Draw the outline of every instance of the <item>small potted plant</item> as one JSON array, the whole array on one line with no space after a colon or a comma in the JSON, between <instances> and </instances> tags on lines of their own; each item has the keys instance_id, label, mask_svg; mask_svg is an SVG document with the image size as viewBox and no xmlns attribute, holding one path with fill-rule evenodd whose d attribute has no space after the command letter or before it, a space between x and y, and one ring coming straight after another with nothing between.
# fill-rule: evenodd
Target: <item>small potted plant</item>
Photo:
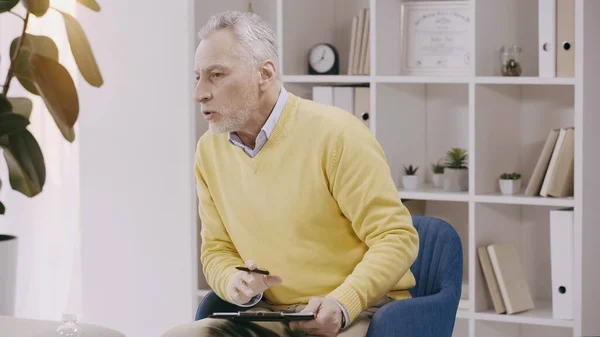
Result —
<instances>
[{"instance_id":1,"label":"small potted plant","mask_svg":"<svg viewBox=\"0 0 600 337\"><path fill-rule=\"evenodd\" d=\"M443 181L444 165L440 162L442 161L438 161L438 163L433 163L432 166L432 171L433 175L432 178L433 186L436 188L442 188L443 186Z\"/></svg>"},{"instance_id":2,"label":"small potted plant","mask_svg":"<svg viewBox=\"0 0 600 337\"><path fill-rule=\"evenodd\" d=\"M404 166L405 174L403 177L403 185L405 189L409 190L413 190L418 188L419 186L419 178L416 174L418 167L414 167L414 169L412 165L407 166L409 167Z\"/></svg>"},{"instance_id":3,"label":"small potted plant","mask_svg":"<svg viewBox=\"0 0 600 337\"><path fill-rule=\"evenodd\" d=\"M512 195L516 194L520 191L521 185L521 174L515 172L511 173L504 173L500 176L499 183L500 188L502 193L506 195Z\"/></svg>"},{"instance_id":4,"label":"small potted plant","mask_svg":"<svg viewBox=\"0 0 600 337\"><path fill-rule=\"evenodd\" d=\"M468 181L467 152L465 149L454 147L447 152L446 163L444 170L444 182L443 186L445 191L453 192L468 191Z\"/></svg>"}]
</instances>

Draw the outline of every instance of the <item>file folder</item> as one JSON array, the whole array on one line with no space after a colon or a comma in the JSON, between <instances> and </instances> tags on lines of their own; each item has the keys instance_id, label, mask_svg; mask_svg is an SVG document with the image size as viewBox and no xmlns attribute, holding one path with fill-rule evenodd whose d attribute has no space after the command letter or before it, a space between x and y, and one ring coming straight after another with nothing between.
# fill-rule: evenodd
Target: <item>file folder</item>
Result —
<instances>
[{"instance_id":1,"label":"file folder","mask_svg":"<svg viewBox=\"0 0 600 337\"><path fill-rule=\"evenodd\" d=\"M550 231L551 263L552 293L553 318L558 319L563 319L568 320L573 319L573 291L574 235L573 231L574 223L574 216L572 208L564 208L566 209L550 210Z\"/></svg>"}]
</instances>

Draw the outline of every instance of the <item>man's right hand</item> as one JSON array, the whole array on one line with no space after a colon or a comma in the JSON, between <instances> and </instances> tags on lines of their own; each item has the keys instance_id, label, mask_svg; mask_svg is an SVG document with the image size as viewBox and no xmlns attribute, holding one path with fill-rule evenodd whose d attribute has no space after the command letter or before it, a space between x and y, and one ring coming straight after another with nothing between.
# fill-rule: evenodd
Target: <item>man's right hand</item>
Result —
<instances>
[{"instance_id":1,"label":"man's right hand","mask_svg":"<svg viewBox=\"0 0 600 337\"><path fill-rule=\"evenodd\" d=\"M238 271L233 277L228 287L228 291L229 295L237 305L243 305L249 302L255 296L262 293L271 287L282 283L282 277L275 275L266 275L243 271ZM253 270L257 268L256 263L252 260L248 260L245 264L248 269Z\"/></svg>"}]
</instances>

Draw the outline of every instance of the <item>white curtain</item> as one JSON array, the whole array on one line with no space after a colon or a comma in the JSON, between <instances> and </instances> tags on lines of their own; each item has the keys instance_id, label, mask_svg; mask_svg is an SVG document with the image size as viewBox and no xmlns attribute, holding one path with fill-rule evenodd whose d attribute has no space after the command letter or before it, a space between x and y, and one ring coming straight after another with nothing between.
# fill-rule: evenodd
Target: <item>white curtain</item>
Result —
<instances>
[{"instance_id":1,"label":"white curtain","mask_svg":"<svg viewBox=\"0 0 600 337\"><path fill-rule=\"evenodd\" d=\"M29 128L39 143L45 158L47 176L43 192L34 198L28 198L10 188L8 170L2 154L0 158L0 174L3 184L0 194L0 199L7 208L6 215L0 217L0 233L17 235L19 241L16 306L16 316L23 317L58 320L64 311L81 315L80 274L79 165L79 148L77 139L72 143L67 142L63 137L40 97L32 95L25 91L15 77L12 81L8 97L30 97L34 105ZM37 18L31 15L27 33L52 37L59 49L59 62L69 70L77 85L82 82L79 78L80 74L72 57L62 16L51 8L43 18ZM0 81L4 82L9 65L8 51L11 41L21 33L23 21L15 16L5 13L0 16ZM51 0L50 5L73 15L78 8L74 0ZM24 15L24 10L20 4L13 10Z\"/></svg>"}]
</instances>

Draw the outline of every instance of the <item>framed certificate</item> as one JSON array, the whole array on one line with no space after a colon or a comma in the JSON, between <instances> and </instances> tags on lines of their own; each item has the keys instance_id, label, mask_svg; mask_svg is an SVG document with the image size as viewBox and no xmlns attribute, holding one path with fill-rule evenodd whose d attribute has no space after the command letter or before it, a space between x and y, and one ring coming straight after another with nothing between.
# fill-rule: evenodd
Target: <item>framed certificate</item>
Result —
<instances>
[{"instance_id":1,"label":"framed certificate","mask_svg":"<svg viewBox=\"0 0 600 337\"><path fill-rule=\"evenodd\" d=\"M401 5L401 70L404 75L447 75L468 76L471 63L471 9L468 1L420 1L418 2L406 2Z\"/></svg>"}]
</instances>

